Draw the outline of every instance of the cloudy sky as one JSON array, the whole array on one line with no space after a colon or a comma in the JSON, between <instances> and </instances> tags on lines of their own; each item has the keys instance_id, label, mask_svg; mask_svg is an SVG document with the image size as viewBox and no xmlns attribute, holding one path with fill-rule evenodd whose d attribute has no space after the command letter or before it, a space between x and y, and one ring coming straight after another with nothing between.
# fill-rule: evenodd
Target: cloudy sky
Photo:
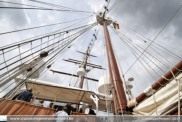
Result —
<instances>
[{"instance_id":1,"label":"cloudy sky","mask_svg":"<svg viewBox=\"0 0 182 122\"><path fill-rule=\"evenodd\" d=\"M136 42L138 41L134 36L123 28L122 25L124 25L141 34L147 37L152 40L156 37L161 30L182 4L182 0L123 0L110 12L106 15L115 21L119 23L120 27L120 32L124 33L131 38ZM0 8L0 33L21 29L63 22L79 19L87 17L80 25L74 26L77 27L83 25L87 25L92 23L96 21L95 14L89 13L84 13L76 14L64 12L57 11L39 10L26 10L4 9ZM70 58L80 60L84 57L80 54L75 52L76 50L80 51L85 52L88 45L93 37L94 30L99 28L98 38L93 47L91 54L98 56L97 58L90 58L89 62L97 64L107 69L106 71L95 69L88 73L88 77L92 77L98 79L102 76L108 74L107 62L105 63L106 58L104 50L104 38L102 26L97 26L83 36L77 45L74 46L56 62L53 65L52 69L55 69L71 73L75 65L61 60ZM182 57L181 50L182 52L182 8L178 12L166 27L161 33L161 34L153 41L165 47L179 56ZM76 22L69 23L52 26L36 29L29 30L10 34L0 35L0 47L16 42L33 37L50 32L61 29ZM132 92L135 97L139 95L146 88L150 85L154 83L155 81L145 69L138 61L125 76L126 80L131 77L134 77L136 83L132 83L133 87ZM53 4L60 5L79 10L93 12L99 12L104 10L103 7L106 3L105 0L50 0L44 0L44 2L48 2ZM137 59L133 56L128 48L114 32L109 28L111 38L114 48L116 54L119 59L124 74L135 61ZM47 71L40 79L45 81L58 83L62 83L65 85L70 81L70 77L62 75L56 74L53 75L51 71ZM34 2L26 0L6 0L8 1L44 7L57 9L55 7L51 7ZM179 61L168 55L157 48L153 47L160 52L163 57L163 60L167 60L171 63L171 67L178 63ZM89 81L89 90L97 91L98 83ZM25 7L27 6L16 5L0 2L1 7ZM165 69L160 63L159 65L155 59L154 62L165 70L165 73L169 68ZM31 47L26 46L21 48L22 52L30 48ZM109 11L112 4L118 0L111 0L109 7ZM154 66L155 70L162 76L163 74ZM152 49L148 49L152 54L157 55ZM147 45L142 44L140 45L146 48ZM1 55L0 60L3 63L3 59ZM14 51L11 56L15 55ZM5 57L9 58L10 54ZM126 60L129 64L127 66ZM147 78L149 82L146 81ZM18 53L18 50L15 51ZM92 17L88 17L92 15ZM151 59L154 57L150 57ZM74 73L76 74L76 70ZM36 45L37 43L33 44Z\"/></svg>"}]
</instances>

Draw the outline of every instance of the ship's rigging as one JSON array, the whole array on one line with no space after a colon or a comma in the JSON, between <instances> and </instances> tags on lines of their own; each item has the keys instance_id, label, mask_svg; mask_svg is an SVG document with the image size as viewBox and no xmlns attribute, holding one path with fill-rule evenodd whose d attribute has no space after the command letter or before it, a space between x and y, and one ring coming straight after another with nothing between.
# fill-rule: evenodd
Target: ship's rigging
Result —
<instances>
[{"instance_id":1,"label":"ship's rigging","mask_svg":"<svg viewBox=\"0 0 182 122\"><path fill-rule=\"evenodd\" d=\"M17 3L13 2L1 1L0 2L5 2L8 4L13 4L26 6L30 7L0 7L0 9L21 9L34 10L66 12L72 14L85 15L88 17L83 17L79 19L75 19L68 21L52 24L43 25L39 26L0 33L0 36L3 35L41 28L74 22L75 23L66 27L47 33L17 42L5 46L1 46L0 51L1 51L0 55L2 60L0 63L0 72L1 70L0 79L0 88L1 98L10 99L16 94L20 92L20 90L26 86L33 87L33 83L38 89L38 84L37 80L46 73L50 71L54 73L64 74L71 77L66 84L69 87L76 87L82 89L86 89L86 91L80 90L85 97L86 95L85 101L89 101L86 94L93 95L92 99L96 101L96 106L102 103L98 103L98 100L104 101L107 111L114 112L117 114L131 114L127 106L127 100L136 100L131 106L136 105L135 106L149 96L142 94L138 87L139 81L134 78L134 86L140 96L141 93L142 98L138 97L134 98L132 91L129 87L133 84L125 79L130 72L130 77L134 77L131 70L135 64L139 65L140 70L144 75L144 70L147 72L150 78L143 76L151 87L154 82L151 81L157 81L172 68L174 67L174 63L170 60L172 59L176 62L181 62L182 56L177 52L173 52L166 47L163 43L155 42L156 39L182 7L181 5L153 40L150 39L140 34L119 22L120 30L114 29L111 23L116 21L108 17L120 5L125 1L123 0L116 0L110 7L110 0L105 3L104 12L96 12L84 11L36 0L30 0L30 1L49 6L50 8ZM103 99L99 98L99 94L94 94L91 92L91 86L88 81L98 82L98 78L88 77L89 72L97 68L105 75L110 76L112 84L111 83L112 89L113 104L107 94ZM82 60L72 59L72 56L68 59L64 59L64 61L75 63L75 66L71 73L69 73L52 69L52 66L60 60L60 58L75 46L81 43L82 40L89 42L88 45L84 46L85 52L76 51L82 54ZM91 62L91 57L96 57L91 52L98 41L100 41L100 48L102 56L96 58L102 58L102 65L96 64ZM127 64L127 70L123 72L121 62L117 52L118 46L122 53L122 55ZM123 44L127 50L128 49L135 60L130 66L125 55L125 50L123 50ZM97 21L90 24L83 25L84 21L91 18L96 15ZM180 87L178 90L178 114L180 114ZM112 40L109 33L116 34L118 40ZM177 82L176 76L181 71L179 66L179 72L176 71L176 74L171 73L173 77ZM6 56L14 51L18 51L18 53L8 57ZM108 102L113 105L112 111L108 106ZM92 33L92 38L88 40L87 36ZM80 73L74 74L77 67ZM38 92L34 97L40 98L44 96L38 96ZM29 48L23 52L21 51L24 47ZM154 87L155 91L152 95L159 89ZM110 90L106 85L104 89ZM51 90L54 87L49 84ZM105 39L98 34L105 36ZM75 104L79 104L76 100ZM165 56L170 56L170 59ZM62 88L62 85L57 87ZM96 92L99 89L95 88ZM165 83L160 86L166 85ZM56 97L55 99L61 99ZM157 111L155 115L158 115Z\"/></svg>"}]
</instances>

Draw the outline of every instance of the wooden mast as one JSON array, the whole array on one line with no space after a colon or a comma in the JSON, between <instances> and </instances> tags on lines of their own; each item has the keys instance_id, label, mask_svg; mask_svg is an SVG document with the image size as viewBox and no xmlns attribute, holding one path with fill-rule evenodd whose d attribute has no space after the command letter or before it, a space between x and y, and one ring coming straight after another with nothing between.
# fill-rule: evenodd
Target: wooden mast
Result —
<instances>
[{"instance_id":1,"label":"wooden mast","mask_svg":"<svg viewBox=\"0 0 182 122\"><path fill-rule=\"evenodd\" d=\"M88 56L88 49L86 52L85 62L83 59L84 62L83 67L85 70L86 71L87 62ZM81 81L79 85L79 88L83 89L84 78L86 77L82 76L81 77ZM76 104L75 108L76 108L78 112L79 110L78 111L79 108L79 104ZM82 64L81 62L80 66L81 68ZM82 111L83 112L84 112L83 108Z\"/></svg>"},{"instance_id":2,"label":"wooden mast","mask_svg":"<svg viewBox=\"0 0 182 122\"><path fill-rule=\"evenodd\" d=\"M88 55L88 49L86 52L85 62L83 59L84 62L83 67L85 70L86 72L87 61L88 57L89 53ZM84 76L81 76L81 81L79 85L79 89L80 87L82 89L83 88ZM82 63L80 66L81 68Z\"/></svg>"},{"instance_id":3,"label":"wooden mast","mask_svg":"<svg viewBox=\"0 0 182 122\"><path fill-rule=\"evenodd\" d=\"M107 28L107 24L106 21L108 20L103 19L102 24L103 24L105 39L107 54L108 59L109 71L111 79L111 80L113 87L112 93L114 97L114 99L113 99L115 104L116 104L117 113L120 114L122 113L125 114L127 113L126 106L127 108L127 102L126 97L122 83L122 82L119 72L118 68L114 54L111 43L109 33Z\"/></svg>"}]
</instances>

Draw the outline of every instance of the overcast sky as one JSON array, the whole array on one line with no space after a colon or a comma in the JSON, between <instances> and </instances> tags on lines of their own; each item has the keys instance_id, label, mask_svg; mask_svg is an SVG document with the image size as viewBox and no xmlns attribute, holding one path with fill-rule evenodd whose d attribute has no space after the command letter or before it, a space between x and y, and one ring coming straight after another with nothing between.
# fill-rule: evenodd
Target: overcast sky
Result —
<instances>
[{"instance_id":1,"label":"overcast sky","mask_svg":"<svg viewBox=\"0 0 182 122\"><path fill-rule=\"evenodd\" d=\"M133 34L127 32L122 28L121 24L122 24L143 35L153 40L177 10L182 4L181 0L126 0L119 3L114 10L106 15L116 21L120 24L120 32L124 33L129 37L133 38L133 42L138 40L131 35ZM83 20L82 25L90 24L96 21L95 14L86 14L81 13L80 15L76 14L69 13L57 11L34 10L30 10L0 9L0 33L15 30L37 26L57 23L88 17L84 22ZM156 39L155 42L166 47L166 48L182 57L181 50L182 52L182 10L181 8L171 21L162 32ZM87 47L91 40L94 32L99 26L97 26L88 33L77 45L73 47L54 64L52 68L55 69L71 73L74 68L74 64L69 63L62 60L70 58L74 59L81 60L83 54L75 53L76 50L84 52L86 51ZM69 23L37 29L36 29L9 34L3 35L0 36L0 47L32 37L57 30L73 24L74 22ZM134 77L137 87L134 82L132 92L135 97L139 95L146 88L151 84L153 84L155 81L149 74L142 66L138 61L126 75L126 80L130 77ZM90 58L90 62L100 65L107 69L107 74L105 71L94 69L87 76L98 79L102 76L108 74L108 69L105 63L106 58L104 54L104 39L102 26L100 26L98 36L92 51L91 50L91 54L98 56L97 58ZM103 7L106 3L105 0L50 0L43 0L50 3L64 6L84 11L96 12L103 11ZM130 67L136 59L131 53L127 47L115 33L109 28L109 30L114 49L119 59L122 69L124 73L128 70L128 66L125 60L126 59ZM52 75L52 72L48 71L39 79L49 81L57 83L61 83L66 76L57 74ZM26 0L6 0L9 1L16 2L26 4L39 6L53 8L48 6ZM164 53L159 50L160 54L164 56L164 60L169 60L173 66L179 62L179 60L176 60L172 57ZM89 90L97 91L98 84L95 82L89 81ZM0 7L7 7L9 6L24 7L19 5L14 5L0 2ZM70 79L69 76L63 83L65 86ZM116 0L111 0L109 7L110 8ZM22 51L28 49L30 47L25 47L20 50ZM151 53L155 54L152 49L148 49ZM162 65L158 64L160 67L164 68ZM94 16L89 18L88 16L92 15ZM1 57L1 63L4 59ZM146 77L149 81L149 84L146 80ZM165 74L158 73L162 76ZM145 48L147 46L142 44ZM157 68L155 70L159 72ZM15 54L12 53L11 56ZM165 69L166 71L170 69ZM18 50L15 52L18 53ZM123 50L124 56L122 53ZM137 89L138 86L139 92ZM76 70L74 73L76 74Z\"/></svg>"}]
</instances>

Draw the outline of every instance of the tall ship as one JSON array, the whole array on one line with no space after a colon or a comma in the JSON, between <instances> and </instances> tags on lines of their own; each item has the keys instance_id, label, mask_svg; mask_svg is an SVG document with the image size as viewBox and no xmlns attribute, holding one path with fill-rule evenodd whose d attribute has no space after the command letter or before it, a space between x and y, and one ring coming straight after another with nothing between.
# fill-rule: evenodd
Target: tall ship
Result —
<instances>
[{"instance_id":1,"label":"tall ship","mask_svg":"<svg viewBox=\"0 0 182 122\"><path fill-rule=\"evenodd\" d=\"M181 26L178 27L178 31L175 27L168 27L172 21L177 22L181 12L182 2L178 1L178 8L170 7L172 11L162 23L163 26L158 28L158 31L153 40L149 38L128 26L122 24L120 17L125 15L120 14L120 8L128 6L128 1L120 0L111 1L107 0L96 1L93 5L102 7L94 12L90 11L80 1L74 2L75 6L67 6L66 0L65 3L54 1L26 0L24 1L0 1L0 11L2 11L2 17L11 19L12 16L16 16L15 24L22 24L23 20L18 12L24 12L29 21L30 17L35 19L40 18L42 19L36 22L40 25L23 28L18 27L13 30L2 29L0 32L1 43L0 50L0 115L53 115L56 111L61 111L64 106L71 103L71 107L70 116L78 115L82 116L89 115L88 106L91 106L97 116L108 115L118 115L123 116L127 115L134 116L147 116L182 115L182 106L181 102L182 96L181 90L182 78L182 66L181 43L180 39L173 43L174 39L171 34L166 32L165 38L171 37L169 43L159 41L161 33L166 30L172 30L176 33L180 33ZM32 96L30 100L24 101L16 99L26 91L31 89ZM43 106L36 105L40 100L44 100ZM154 10L149 5L145 12ZM4 25L0 25L0 27L9 27L3 19ZM46 24L46 22L54 22L54 15L57 23ZM86 3L91 6L92 1L81 1ZM17 35L21 41L14 41ZM80 4L80 10L76 8ZM136 4L136 0L131 3ZM35 18L34 13L38 16ZM136 17L136 25L138 26ZM48 20L42 20L43 18Z\"/></svg>"}]
</instances>

